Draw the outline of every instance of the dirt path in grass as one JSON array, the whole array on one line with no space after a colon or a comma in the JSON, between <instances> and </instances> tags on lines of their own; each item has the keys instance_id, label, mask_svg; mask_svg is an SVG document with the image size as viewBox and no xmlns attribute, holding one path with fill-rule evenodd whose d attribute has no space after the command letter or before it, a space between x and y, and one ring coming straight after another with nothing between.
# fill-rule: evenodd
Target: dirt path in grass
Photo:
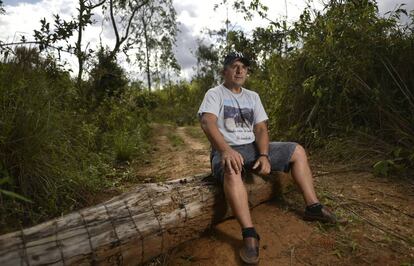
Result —
<instances>
[{"instance_id":1,"label":"dirt path in grass","mask_svg":"<svg viewBox=\"0 0 414 266\"><path fill-rule=\"evenodd\" d=\"M200 128L194 127L177 127L165 124L152 124L153 137L151 140L151 154L144 164L141 162L135 162L135 176L146 182L155 182L180 178L210 171L209 162L209 144L205 141Z\"/></svg>"},{"instance_id":2,"label":"dirt path in grass","mask_svg":"<svg viewBox=\"0 0 414 266\"><path fill-rule=\"evenodd\" d=\"M304 206L301 195L295 186L291 186L281 199L262 204L252 210L252 216L257 230L261 236L261 256L259 265L414 265L414 180L410 180L374 177L370 172L358 170L352 165L333 165L322 163L311 157L310 159L315 178L315 183L320 200L326 205L333 209L342 217L348 219L348 224L339 226L330 226L302 221L300 214ZM136 176L150 182L172 179L209 171L209 146L199 127L178 127L156 124L154 128L153 149L151 157L147 162L134 166ZM242 245L240 229L235 219L229 219L217 225L203 237L183 244L148 263L147 265L243 265L238 257L238 248Z\"/></svg>"}]
</instances>

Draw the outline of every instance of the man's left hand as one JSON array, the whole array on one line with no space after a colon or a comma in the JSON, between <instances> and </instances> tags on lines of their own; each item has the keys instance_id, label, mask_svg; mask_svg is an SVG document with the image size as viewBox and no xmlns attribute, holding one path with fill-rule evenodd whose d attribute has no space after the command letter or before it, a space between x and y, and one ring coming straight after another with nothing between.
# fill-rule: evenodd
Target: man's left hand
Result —
<instances>
[{"instance_id":1,"label":"man's left hand","mask_svg":"<svg viewBox=\"0 0 414 266\"><path fill-rule=\"evenodd\" d=\"M252 168L252 169L257 170L258 170L258 174L265 175L266 175L270 174L271 168L270 163L268 157L264 156L260 156L257 160Z\"/></svg>"}]
</instances>

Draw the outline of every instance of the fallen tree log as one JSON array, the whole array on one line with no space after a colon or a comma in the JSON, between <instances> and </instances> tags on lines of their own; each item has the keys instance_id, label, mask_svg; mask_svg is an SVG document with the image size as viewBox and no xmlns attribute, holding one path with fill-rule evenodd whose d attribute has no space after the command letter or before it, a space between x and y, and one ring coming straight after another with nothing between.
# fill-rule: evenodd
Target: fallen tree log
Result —
<instances>
[{"instance_id":1,"label":"fallen tree log","mask_svg":"<svg viewBox=\"0 0 414 266\"><path fill-rule=\"evenodd\" d=\"M138 185L134 190L115 197L101 204L74 212L59 218L25 229L0 236L0 265L89 265L93 264L106 265L138 265L188 240L196 238L207 229L231 215L231 212L225 201L224 195L221 187L211 180L208 174L204 174L163 183ZM284 175L277 178L271 177L264 179L257 176L251 176L246 179L246 184L249 197L249 205L253 207L271 198L278 193L288 181L282 181L288 178Z\"/></svg>"}]
</instances>

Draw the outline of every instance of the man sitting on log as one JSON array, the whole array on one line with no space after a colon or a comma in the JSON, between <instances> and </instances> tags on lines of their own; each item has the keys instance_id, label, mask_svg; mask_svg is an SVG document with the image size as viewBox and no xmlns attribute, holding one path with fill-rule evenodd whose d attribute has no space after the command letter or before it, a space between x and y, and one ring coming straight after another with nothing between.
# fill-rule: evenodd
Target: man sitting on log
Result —
<instances>
[{"instance_id":1,"label":"man sitting on log","mask_svg":"<svg viewBox=\"0 0 414 266\"><path fill-rule=\"evenodd\" d=\"M232 209L233 213L241 226L244 245L240 251L240 258L247 263L257 263L259 259L259 237L254 228L249 210L247 193L242 180L242 172L246 170L255 172L261 175L267 175L272 171L289 171L301 190L306 204L304 219L333 223L337 222L335 215L320 203L314 190L313 179L304 148L299 144L292 142L269 142L267 123L268 117L262 105L259 95L255 92L242 87L246 80L250 61L241 52L232 52L225 57L222 72L224 79L224 83L207 91L198 112L202 127L212 146L211 163L213 174L223 185L225 195Z\"/></svg>"}]
</instances>

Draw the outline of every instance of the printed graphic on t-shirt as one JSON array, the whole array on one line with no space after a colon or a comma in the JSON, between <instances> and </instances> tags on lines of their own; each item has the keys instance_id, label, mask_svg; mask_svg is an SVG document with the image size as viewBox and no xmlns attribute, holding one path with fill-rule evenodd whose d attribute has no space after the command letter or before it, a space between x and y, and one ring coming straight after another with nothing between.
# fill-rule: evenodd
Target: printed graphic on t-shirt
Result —
<instances>
[{"instance_id":1,"label":"printed graphic on t-shirt","mask_svg":"<svg viewBox=\"0 0 414 266\"><path fill-rule=\"evenodd\" d=\"M247 105L239 106L243 104L233 100L224 100L224 126L228 132L232 132L236 134L236 138L241 140L244 139L250 139L252 138L251 134L245 134L252 132L253 120L253 109L247 102Z\"/></svg>"}]
</instances>

